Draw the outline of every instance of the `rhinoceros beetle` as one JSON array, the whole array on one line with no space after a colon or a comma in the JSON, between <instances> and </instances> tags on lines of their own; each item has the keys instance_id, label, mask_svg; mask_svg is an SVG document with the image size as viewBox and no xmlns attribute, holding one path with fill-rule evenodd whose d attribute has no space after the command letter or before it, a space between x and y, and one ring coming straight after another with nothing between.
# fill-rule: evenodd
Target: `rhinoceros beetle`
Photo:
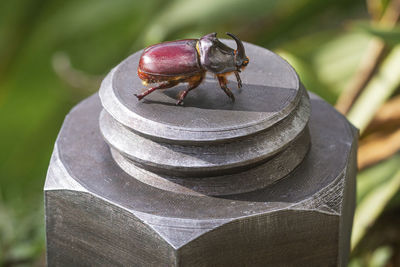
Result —
<instances>
[{"instance_id":1,"label":"rhinoceros beetle","mask_svg":"<svg viewBox=\"0 0 400 267\"><path fill-rule=\"evenodd\" d=\"M166 42L153 45L145 48L140 58L138 68L138 75L144 85L155 83L159 85L150 88L140 94L134 94L140 100L157 89L163 89L170 88L184 82L188 83L187 89L179 93L177 105L182 104L188 92L198 87L204 78L207 71L214 73L218 80L221 88L233 102L236 98L227 86L227 81L226 76L231 73L235 74L238 84L238 88L242 88L242 83L239 74L249 62L249 58L246 56L244 47L240 39L230 33L226 33L236 41L237 49L235 50L227 46L218 40L215 32L204 36L199 39L188 39Z\"/></svg>"}]
</instances>

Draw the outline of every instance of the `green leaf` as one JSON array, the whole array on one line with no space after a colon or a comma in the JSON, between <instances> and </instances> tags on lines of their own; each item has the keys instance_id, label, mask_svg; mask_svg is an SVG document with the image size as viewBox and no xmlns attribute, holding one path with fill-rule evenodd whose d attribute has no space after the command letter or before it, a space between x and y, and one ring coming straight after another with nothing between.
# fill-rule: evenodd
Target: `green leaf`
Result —
<instances>
[{"instance_id":1,"label":"green leaf","mask_svg":"<svg viewBox=\"0 0 400 267\"><path fill-rule=\"evenodd\" d=\"M201 1L195 0L175 0L168 5L156 16L146 31L145 40L146 44L153 44L165 40L167 36L176 31L187 28L192 28L201 23L203 34L213 31L225 24L232 24L236 25L245 24L272 13L278 9L289 9L299 1L289 0L275 1L269 0L263 1L251 0L247 1L237 0L221 0L217 1L211 0L205 0Z\"/></svg>"},{"instance_id":2,"label":"green leaf","mask_svg":"<svg viewBox=\"0 0 400 267\"><path fill-rule=\"evenodd\" d=\"M351 243L351 247L355 248L356 246L366 233L368 229L375 221L382 212L388 203L400 188L400 182L399 157L396 156L397 165L391 165L393 174L389 177L386 177L384 173L377 172L375 168L365 170L364 173L359 175L360 182L365 179L371 180L375 179L380 182L370 182L370 184L375 183L372 190L367 190L367 193L364 192L365 188L361 187L359 194L364 194L363 197L359 197L360 201L355 212ZM387 163L382 163L378 165L386 164Z\"/></svg>"},{"instance_id":3,"label":"green leaf","mask_svg":"<svg viewBox=\"0 0 400 267\"><path fill-rule=\"evenodd\" d=\"M380 38L387 43L393 45L399 44L400 42L400 28L399 26L393 27L395 28L390 28L378 25L371 24L367 22L360 22L352 24L352 28L353 30L363 32Z\"/></svg>"},{"instance_id":4,"label":"green leaf","mask_svg":"<svg viewBox=\"0 0 400 267\"><path fill-rule=\"evenodd\" d=\"M352 77L367 47L370 37L364 34L356 33L346 33L335 31L326 32L313 34L299 39L284 46L284 50L279 48L278 53L288 60L294 67L298 73L307 89L319 95L330 103L335 103L339 94Z\"/></svg>"},{"instance_id":5,"label":"green leaf","mask_svg":"<svg viewBox=\"0 0 400 267\"><path fill-rule=\"evenodd\" d=\"M393 254L393 251L391 247L386 246L384 247L380 247L376 249L373 253L369 263L368 266L371 267L382 267L387 266L388 263L390 259Z\"/></svg>"},{"instance_id":6,"label":"green leaf","mask_svg":"<svg viewBox=\"0 0 400 267\"><path fill-rule=\"evenodd\" d=\"M359 203L370 193L377 187L381 184L387 181L393 177L399 168L400 164L400 154L396 154L390 158L375 165L359 173L357 177L357 203Z\"/></svg>"},{"instance_id":7,"label":"green leaf","mask_svg":"<svg viewBox=\"0 0 400 267\"><path fill-rule=\"evenodd\" d=\"M377 111L386 100L393 94L400 84L400 44L399 46L394 47L382 64L377 74L373 76L372 80L368 84L363 92L354 104L347 117L358 129L359 127L361 133L363 132Z\"/></svg>"},{"instance_id":8,"label":"green leaf","mask_svg":"<svg viewBox=\"0 0 400 267\"><path fill-rule=\"evenodd\" d=\"M353 76L364 54L367 49L370 37L364 34L349 32L351 33L342 33L331 36L329 38L326 42L315 48L315 52L313 58L313 67L319 79L330 88L338 96Z\"/></svg>"},{"instance_id":9,"label":"green leaf","mask_svg":"<svg viewBox=\"0 0 400 267\"><path fill-rule=\"evenodd\" d=\"M333 103L337 97L331 91L327 89L325 85L319 81L315 74L312 70L312 67L303 60L288 52L283 50L278 50L277 53L291 64L298 74L301 81L307 89L314 93L318 95L329 102Z\"/></svg>"}]
</instances>

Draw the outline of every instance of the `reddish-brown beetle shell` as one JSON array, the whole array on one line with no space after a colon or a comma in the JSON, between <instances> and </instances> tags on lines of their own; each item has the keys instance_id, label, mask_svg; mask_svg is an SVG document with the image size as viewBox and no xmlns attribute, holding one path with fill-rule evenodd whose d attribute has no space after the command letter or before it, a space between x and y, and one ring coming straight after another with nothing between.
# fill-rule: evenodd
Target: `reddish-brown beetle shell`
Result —
<instances>
[{"instance_id":1,"label":"reddish-brown beetle shell","mask_svg":"<svg viewBox=\"0 0 400 267\"><path fill-rule=\"evenodd\" d=\"M150 76L154 77L158 76L181 77L186 77L195 75L203 71L200 66L199 60L199 56L196 49L197 40L193 39L182 40L169 42L153 45L145 49L140 59L138 69L139 76Z\"/></svg>"}]
</instances>

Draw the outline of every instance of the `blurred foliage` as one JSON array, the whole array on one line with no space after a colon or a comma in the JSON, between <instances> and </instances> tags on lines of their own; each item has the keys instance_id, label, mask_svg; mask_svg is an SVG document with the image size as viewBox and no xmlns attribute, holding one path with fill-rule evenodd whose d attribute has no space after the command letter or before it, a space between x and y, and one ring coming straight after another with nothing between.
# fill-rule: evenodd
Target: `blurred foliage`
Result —
<instances>
[{"instance_id":1,"label":"blurred foliage","mask_svg":"<svg viewBox=\"0 0 400 267\"><path fill-rule=\"evenodd\" d=\"M355 30L366 33L372 36L377 36L382 39L387 43L391 45L395 45L399 43L400 43L400 28L399 26L392 29L387 29L387 27L385 27L374 25L369 24L371 23L362 22L358 22L353 25L354 29Z\"/></svg>"},{"instance_id":2,"label":"blurred foliage","mask_svg":"<svg viewBox=\"0 0 400 267\"><path fill-rule=\"evenodd\" d=\"M216 30L221 38L226 31L233 32L245 40L276 51L295 67L307 89L319 95L333 105L339 97L355 101L350 107L349 117L355 125L365 129L360 141L360 148L372 147L369 154L384 155L373 158L370 169L360 165L358 203L353 232L353 253L351 266L395 266L400 263L400 238L398 230L390 241L377 239L373 229L394 229L389 220L383 220L391 211L400 209L399 184L399 145L400 113L384 103L398 93L399 81L399 26L396 26L398 9L388 0L349 1L341 0L221 0L217 1L177 0L170 1L154 0L143 1L133 0L66 0L17 0L13 1L0 1L0 230L0 266L44 265L44 225L42 189L50 156L57 133L68 110L79 101L97 90L103 76L115 65L131 53L153 43L190 37L195 38ZM392 148L391 153L380 153L375 136L389 136L383 141ZM373 129L369 127L375 123L382 110L392 109L391 115ZM362 80L353 97L349 93L349 86L356 77ZM372 41L383 49L369 62ZM372 65L371 72L367 73L358 71L367 62ZM368 157L368 153L361 153L358 158ZM390 218L398 219L399 215Z\"/></svg>"},{"instance_id":3,"label":"blurred foliage","mask_svg":"<svg viewBox=\"0 0 400 267\"><path fill-rule=\"evenodd\" d=\"M379 70L366 87L353 106L348 115L349 120L353 122L360 130L362 134L379 109L388 98L390 98L398 87L400 83L400 45L393 48L382 64Z\"/></svg>"}]
</instances>

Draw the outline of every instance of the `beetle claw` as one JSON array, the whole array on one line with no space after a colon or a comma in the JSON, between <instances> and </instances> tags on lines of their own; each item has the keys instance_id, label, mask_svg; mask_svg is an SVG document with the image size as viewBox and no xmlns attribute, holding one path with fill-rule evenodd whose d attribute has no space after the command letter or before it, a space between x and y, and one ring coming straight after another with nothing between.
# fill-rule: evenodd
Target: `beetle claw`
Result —
<instances>
[{"instance_id":1,"label":"beetle claw","mask_svg":"<svg viewBox=\"0 0 400 267\"><path fill-rule=\"evenodd\" d=\"M134 94L137 98L139 102L143 97L143 96L137 94Z\"/></svg>"},{"instance_id":2,"label":"beetle claw","mask_svg":"<svg viewBox=\"0 0 400 267\"><path fill-rule=\"evenodd\" d=\"M231 92L229 88L228 88L224 89L224 90L227 95L231 100L234 104L235 101L235 97L233 93Z\"/></svg>"}]
</instances>

